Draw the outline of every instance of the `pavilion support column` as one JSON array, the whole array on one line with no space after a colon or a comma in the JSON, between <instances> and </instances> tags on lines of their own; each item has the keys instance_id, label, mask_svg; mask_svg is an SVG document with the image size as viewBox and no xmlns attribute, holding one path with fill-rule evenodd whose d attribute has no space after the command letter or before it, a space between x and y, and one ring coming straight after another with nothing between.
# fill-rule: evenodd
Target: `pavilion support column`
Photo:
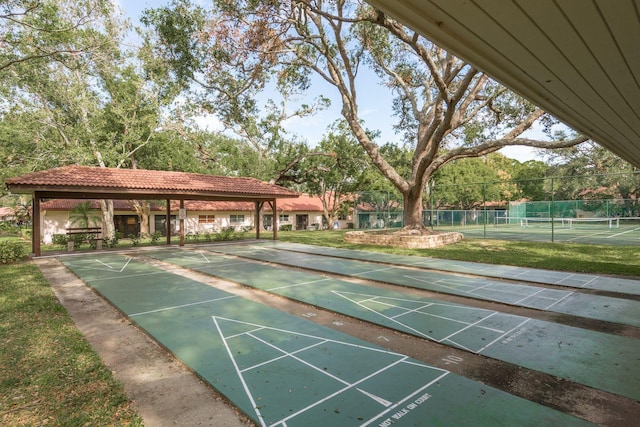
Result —
<instances>
[{"instance_id":1,"label":"pavilion support column","mask_svg":"<svg viewBox=\"0 0 640 427\"><path fill-rule=\"evenodd\" d=\"M34 192L32 202L32 255L35 257L39 257L41 254L41 223L40 200L40 196L38 192Z\"/></svg>"},{"instance_id":2,"label":"pavilion support column","mask_svg":"<svg viewBox=\"0 0 640 427\"><path fill-rule=\"evenodd\" d=\"M179 213L180 221L180 241L179 246L184 246L185 244L185 220L186 214L184 206L184 201L182 198L180 201L180 209Z\"/></svg>"},{"instance_id":3,"label":"pavilion support column","mask_svg":"<svg viewBox=\"0 0 640 427\"><path fill-rule=\"evenodd\" d=\"M277 212L277 208L276 199L273 199L271 203L273 215L273 220L272 218L273 226L273 240L277 240L278 222L279 216Z\"/></svg>"},{"instance_id":4,"label":"pavilion support column","mask_svg":"<svg viewBox=\"0 0 640 427\"><path fill-rule=\"evenodd\" d=\"M261 228L260 219L260 212L264 204L264 202L255 201L255 206L255 221L254 221L256 229L256 239L260 240L260 226Z\"/></svg>"},{"instance_id":5,"label":"pavilion support column","mask_svg":"<svg viewBox=\"0 0 640 427\"><path fill-rule=\"evenodd\" d=\"M170 220L171 216L171 200L167 198L166 202L167 206L166 207L166 217L165 221L166 235L166 244L169 245L171 244L171 224Z\"/></svg>"}]
</instances>

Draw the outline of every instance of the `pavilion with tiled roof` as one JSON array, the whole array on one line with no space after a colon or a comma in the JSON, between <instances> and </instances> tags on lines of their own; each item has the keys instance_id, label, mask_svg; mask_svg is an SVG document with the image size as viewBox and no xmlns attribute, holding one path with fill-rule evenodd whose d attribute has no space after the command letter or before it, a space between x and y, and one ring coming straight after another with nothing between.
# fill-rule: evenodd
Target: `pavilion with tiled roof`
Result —
<instances>
[{"instance_id":1,"label":"pavilion with tiled roof","mask_svg":"<svg viewBox=\"0 0 640 427\"><path fill-rule=\"evenodd\" d=\"M280 186L267 183L253 178L216 176L212 175L137 169L121 169L83 166L64 166L57 168L40 171L5 180L6 187L14 194L31 194L33 198L33 236L32 243L34 256L40 256L40 203L42 199L66 199L167 200L167 222L170 215L171 200L178 200L183 210L185 200L227 201L242 201L254 203L256 215L256 237L259 238L259 213L265 202L276 212L276 198L294 198L300 196L296 192ZM180 245L184 244L184 227L181 226ZM170 233L167 233L167 244L170 244ZM277 230L274 229L274 239L277 239Z\"/></svg>"}]
</instances>

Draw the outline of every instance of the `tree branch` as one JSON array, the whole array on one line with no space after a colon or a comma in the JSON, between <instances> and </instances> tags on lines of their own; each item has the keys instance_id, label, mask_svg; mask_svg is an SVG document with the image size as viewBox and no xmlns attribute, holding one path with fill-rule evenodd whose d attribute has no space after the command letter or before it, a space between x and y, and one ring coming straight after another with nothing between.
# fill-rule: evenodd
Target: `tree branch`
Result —
<instances>
[{"instance_id":1,"label":"tree branch","mask_svg":"<svg viewBox=\"0 0 640 427\"><path fill-rule=\"evenodd\" d=\"M508 146L525 146L542 149L551 149L568 148L586 142L589 138L582 135L572 139L560 141L545 141L526 138L511 138L507 137L486 142L473 147L459 147L451 150L444 154L433 162L428 169L434 171L449 162L457 159L471 157L480 157L494 152Z\"/></svg>"},{"instance_id":2,"label":"tree branch","mask_svg":"<svg viewBox=\"0 0 640 427\"><path fill-rule=\"evenodd\" d=\"M336 153L312 152L308 153L301 154L296 157L290 162L272 178L269 182L271 184L275 184L281 180L287 172L288 172L300 162L306 158L311 157L316 157L320 156L327 157L336 158Z\"/></svg>"}]
</instances>

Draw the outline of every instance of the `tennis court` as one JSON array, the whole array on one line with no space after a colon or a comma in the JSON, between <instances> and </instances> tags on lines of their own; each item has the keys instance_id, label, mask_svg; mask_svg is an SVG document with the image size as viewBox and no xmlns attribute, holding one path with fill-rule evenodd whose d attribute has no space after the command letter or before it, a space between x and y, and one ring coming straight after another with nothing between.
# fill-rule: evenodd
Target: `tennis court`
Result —
<instances>
[{"instance_id":1,"label":"tennis court","mask_svg":"<svg viewBox=\"0 0 640 427\"><path fill-rule=\"evenodd\" d=\"M141 259L111 253L64 257L60 261L175 355L260 426L330 425L337 426L446 425L588 425L585 421L487 386L394 352L191 279L169 272ZM166 259L233 269L252 276L255 272L250 262L208 253L173 248L155 253ZM483 329L497 333L498 322L490 326L482 325ZM336 297L344 301L356 296L344 293ZM464 314L469 327L475 315ZM284 281L279 286L290 287L290 281ZM300 283L295 283L292 288L305 287ZM379 300L385 304L392 300Z\"/></svg>"},{"instance_id":2,"label":"tennis court","mask_svg":"<svg viewBox=\"0 0 640 427\"><path fill-rule=\"evenodd\" d=\"M543 218L497 217L487 224L479 224L464 226L460 225L452 226L443 224L436 229L440 231L454 231L463 233L467 238L487 238L507 240L520 240L545 242L552 241L556 242L613 245L640 245L640 218L631 217L581 218Z\"/></svg>"}]
</instances>

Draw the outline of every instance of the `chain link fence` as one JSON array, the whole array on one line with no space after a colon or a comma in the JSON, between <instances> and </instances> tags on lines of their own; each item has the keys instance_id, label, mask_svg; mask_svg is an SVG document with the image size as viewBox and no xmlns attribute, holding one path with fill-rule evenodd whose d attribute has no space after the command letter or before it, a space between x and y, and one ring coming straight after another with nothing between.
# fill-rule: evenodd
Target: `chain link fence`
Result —
<instances>
[{"instance_id":1,"label":"chain link fence","mask_svg":"<svg viewBox=\"0 0 640 427\"><path fill-rule=\"evenodd\" d=\"M552 177L541 179L439 185L435 182L425 190L423 218L423 224L436 230L462 232L467 237L504 239L511 240L556 241L607 244L640 245L640 172L568 177ZM403 209L402 196L393 192L362 192L357 195L353 203L354 217L354 228L359 229L402 228Z\"/></svg>"}]
</instances>

